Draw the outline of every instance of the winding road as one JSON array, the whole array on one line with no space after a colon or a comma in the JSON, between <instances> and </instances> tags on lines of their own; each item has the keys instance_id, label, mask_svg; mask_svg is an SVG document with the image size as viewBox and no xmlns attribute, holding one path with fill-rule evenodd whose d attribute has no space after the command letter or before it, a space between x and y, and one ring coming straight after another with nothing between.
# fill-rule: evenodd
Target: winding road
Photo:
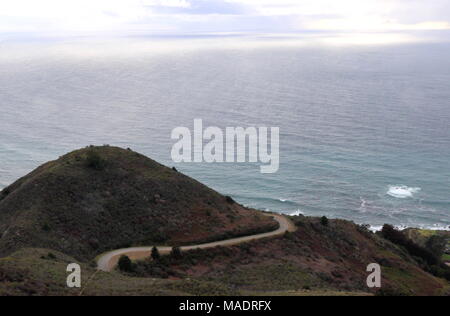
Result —
<instances>
[{"instance_id":1,"label":"winding road","mask_svg":"<svg viewBox=\"0 0 450 316\"><path fill-rule=\"evenodd\" d=\"M272 216L279 224L279 228L276 230L271 232L247 236L209 243L196 245L186 246L181 247L182 252L196 249L204 249L213 248L219 246L230 246L264 238L278 236L282 235L286 232L294 232L297 228L287 217L277 214L269 214L266 216ZM98 258L97 262L98 270L110 272L115 268L121 256L125 255L134 260L149 258L153 247L137 247L115 250L102 255ZM173 247L158 247L160 254L165 255L169 254Z\"/></svg>"}]
</instances>

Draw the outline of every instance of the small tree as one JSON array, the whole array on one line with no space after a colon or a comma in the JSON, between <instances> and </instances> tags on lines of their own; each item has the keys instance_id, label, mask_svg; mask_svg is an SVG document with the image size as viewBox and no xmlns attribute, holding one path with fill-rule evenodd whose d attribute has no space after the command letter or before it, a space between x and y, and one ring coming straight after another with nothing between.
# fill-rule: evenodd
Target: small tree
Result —
<instances>
[{"instance_id":1,"label":"small tree","mask_svg":"<svg viewBox=\"0 0 450 316\"><path fill-rule=\"evenodd\" d=\"M131 259L127 256L124 255L120 257L118 264L120 271L127 272L132 272L133 268Z\"/></svg>"},{"instance_id":2,"label":"small tree","mask_svg":"<svg viewBox=\"0 0 450 316\"><path fill-rule=\"evenodd\" d=\"M440 258L444 255L447 243L447 239L445 236L433 235L427 241L425 245L428 250L434 255L437 257L435 258Z\"/></svg>"},{"instance_id":3,"label":"small tree","mask_svg":"<svg viewBox=\"0 0 450 316\"><path fill-rule=\"evenodd\" d=\"M48 225L50 224L44 223L42 226L42 230L46 232L49 232L51 229L52 228Z\"/></svg>"},{"instance_id":4,"label":"small tree","mask_svg":"<svg viewBox=\"0 0 450 316\"><path fill-rule=\"evenodd\" d=\"M156 261L160 259L161 257L158 249L156 248L158 247L153 247L151 253L151 258Z\"/></svg>"},{"instance_id":5,"label":"small tree","mask_svg":"<svg viewBox=\"0 0 450 316\"><path fill-rule=\"evenodd\" d=\"M232 197L228 196L226 196L226 199L227 203L231 204L235 204L236 203Z\"/></svg>"},{"instance_id":6,"label":"small tree","mask_svg":"<svg viewBox=\"0 0 450 316\"><path fill-rule=\"evenodd\" d=\"M175 258L176 259L180 259L182 256L182 252L180 247L173 247L171 251L171 257Z\"/></svg>"},{"instance_id":7,"label":"small tree","mask_svg":"<svg viewBox=\"0 0 450 316\"><path fill-rule=\"evenodd\" d=\"M327 226L329 225L329 221L327 217L325 216L324 215L321 219L321 223L323 226Z\"/></svg>"},{"instance_id":8,"label":"small tree","mask_svg":"<svg viewBox=\"0 0 450 316\"><path fill-rule=\"evenodd\" d=\"M101 157L94 149L90 149L87 154L86 161L88 167L99 171L103 170L105 166L105 162Z\"/></svg>"}]
</instances>

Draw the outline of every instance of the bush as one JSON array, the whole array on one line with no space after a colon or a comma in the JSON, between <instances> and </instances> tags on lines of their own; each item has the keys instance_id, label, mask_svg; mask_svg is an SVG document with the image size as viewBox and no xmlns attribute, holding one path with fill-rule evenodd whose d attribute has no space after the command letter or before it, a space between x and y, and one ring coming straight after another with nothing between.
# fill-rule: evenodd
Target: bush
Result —
<instances>
[{"instance_id":1,"label":"bush","mask_svg":"<svg viewBox=\"0 0 450 316\"><path fill-rule=\"evenodd\" d=\"M447 242L447 238L444 236L434 235L429 238L426 243L426 248L431 252L438 258L440 258L444 255L446 248Z\"/></svg>"},{"instance_id":2,"label":"bush","mask_svg":"<svg viewBox=\"0 0 450 316\"><path fill-rule=\"evenodd\" d=\"M437 277L447 279L445 280L450 281L450 268L444 264L440 265L435 265L431 266L427 269L425 270L430 273Z\"/></svg>"},{"instance_id":3,"label":"bush","mask_svg":"<svg viewBox=\"0 0 450 316\"><path fill-rule=\"evenodd\" d=\"M401 290L392 288L393 287L388 287L386 288L382 288L375 292L375 296L382 297L405 297L410 295Z\"/></svg>"},{"instance_id":4,"label":"bush","mask_svg":"<svg viewBox=\"0 0 450 316\"><path fill-rule=\"evenodd\" d=\"M396 229L391 225L384 225L381 233L384 238L390 241L395 244L396 244L405 248L411 256L416 257L423 259L426 263L430 265L434 265L438 264L440 260L433 253L426 249L416 244L404 234L400 231Z\"/></svg>"},{"instance_id":5,"label":"bush","mask_svg":"<svg viewBox=\"0 0 450 316\"><path fill-rule=\"evenodd\" d=\"M173 247L171 251L171 252L170 256L175 259L181 259L182 257L182 252L180 247Z\"/></svg>"},{"instance_id":6,"label":"bush","mask_svg":"<svg viewBox=\"0 0 450 316\"><path fill-rule=\"evenodd\" d=\"M294 233L287 231L284 234L284 238L288 240L295 240L295 236Z\"/></svg>"},{"instance_id":7,"label":"bush","mask_svg":"<svg viewBox=\"0 0 450 316\"><path fill-rule=\"evenodd\" d=\"M158 247L153 247L152 251L151 252L151 258L156 261L160 259L161 257L158 249L156 248Z\"/></svg>"},{"instance_id":8,"label":"bush","mask_svg":"<svg viewBox=\"0 0 450 316\"><path fill-rule=\"evenodd\" d=\"M327 217L325 216L324 215L321 219L321 223L323 226L327 226L329 225L329 221Z\"/></svg>"},{"instance_id":9,"label":"bush","mask_svg":"<svg viewBox=\"0 0 450 316\"><path fill-rule=\"evenodd\" d=\"M41 259L46 260L56 260L57 258L54 254L50 252L51 253L48 253L45 257L45 255L40 257Z\"/></svg>"},{"instance_id":10,"label":"bush","mask_svg":"<svg viewBox=\"0 0 450 316\"><path fill-rule=\"evenodd\" d=\"M3 189L4 190L0 192L0 201L7 197L11 192L10 191L9 187L7 187Z\"/></svg>"},{"instance_id":11,"label":"bush","mask_svg":"<svg viewBox=\"0 0 450 316\"><path fill-rule=\"evenodd\" d=\"M235 204L235 203L234 199L229 196L226 196L226 199L227 203L231 204Z\"/></svg>"},{"instance_id":12,"label":"bush","mask_svg":"<svg viewBox=\"0 0 450 316\"><path fill-rule=\"evenodd\" d=\"M87 153L87 157L86 162L88 167L99 171L103 170L105 166L105 161L101 158L99 154L92 149Z\"/></svg>"},{"instance_id":13,"label":"bush","mask_svg":"<svg viewBox=\"0 0 450 316\"><path fill-rule=\"evenodd\" d=\"M51 230L51 226L50 228L49 224L46 223L42 225L42 230L45 232L49 232Z\"/></svg>"},{"instance_id":14,"label":"bush","mask_svg":"<svg viewBox=\"0 0 450 316\"><path fill-rule=\"evenodd\" d=\"M133 271L133 267L131 259L127 256L124 255L120 257L118 264L120 271L125 272L131 272Z\"/></svg>"}]
</instances>

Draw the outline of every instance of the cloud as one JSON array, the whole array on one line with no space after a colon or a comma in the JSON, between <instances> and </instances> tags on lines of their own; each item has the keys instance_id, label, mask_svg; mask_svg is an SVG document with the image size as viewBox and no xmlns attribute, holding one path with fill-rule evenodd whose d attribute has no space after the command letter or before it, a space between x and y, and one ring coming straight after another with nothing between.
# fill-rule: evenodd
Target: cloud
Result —
<instances>
[{"instance_id":1,"label":"cloud","mask_svg":"<svg viewBox=\"0 0 450 316\"><path fill-rule=\"evenodd\" d=\"M160 31L187 32L300 32L310 31L331 32L412 32L446 30L450 30L450 0L338 0L163 0L1 0L0 5L0 32L55 32L84 31L138 31L156 32Z\"/></svg>"},{"instance_id":2,"label":"cloud","mask_svg":"<svg viewBox=\"0 0 450 316\"><path fill-rule=\"evenodd\" d=\"M249 7L243 4L236 2L230 2L222 0L173 0L174 4L179 3L179 5L169 5L163 1L150 1L155 3L150 5L155 13L165 14L208 15L214 14L217 15L243 15L250 12L248 10Z\"/></svg>"}]
</instances>

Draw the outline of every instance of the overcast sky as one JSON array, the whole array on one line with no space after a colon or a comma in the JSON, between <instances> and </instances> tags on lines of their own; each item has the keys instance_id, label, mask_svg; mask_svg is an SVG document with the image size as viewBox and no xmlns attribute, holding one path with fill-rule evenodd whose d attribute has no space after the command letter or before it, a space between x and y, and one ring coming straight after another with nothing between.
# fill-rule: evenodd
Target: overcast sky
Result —
<instances>
[{"instance_id":1,"label":"overcast sky","mask_svg":"<svg viewBox=\"0 0 450 316\"><path fill-rule=\"evenodd\" d=\"M450 0L0 0L0 33L31 33L108 32L171 32L178 33L201 32L251 32L278 33L301 32L340 32L349 33L366 32L389 33L400 32L417 33L430 32L448 34L445 30L450 30Z\"/></svg>"}]
</instances>

